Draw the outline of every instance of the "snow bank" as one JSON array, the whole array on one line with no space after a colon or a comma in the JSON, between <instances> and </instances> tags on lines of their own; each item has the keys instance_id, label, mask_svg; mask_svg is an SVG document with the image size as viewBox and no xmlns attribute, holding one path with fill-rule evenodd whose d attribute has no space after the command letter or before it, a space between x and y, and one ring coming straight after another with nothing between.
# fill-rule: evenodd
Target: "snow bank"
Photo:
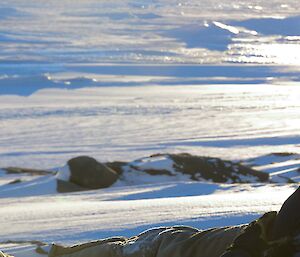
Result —
<instances>
[{"instance_id":1,"label":"snow bank","mask_svg":"<svg viewBox=\"0 0 300 257\"><path fill-rule=\"evenodd\" d=\"M66 165L58 169L58 171L56 175L56 179L62 180L65 181L70 181L71 173L70 168L68 164L66 164Z\"/></svg>"},{"instance_id":2,"label":"snow bank","mask_svg":"<svg viewBox=\"0 0 300 257\"><path fill-rule=\"evenodd\" d=\"M57 193L56 186L57 188L56 179L51 175L49 176L44 176L33 179L24 182L20 181L21 182L11 184L7 184L0 186L0 197L4 198L9 197L20 197L33 196L49 194L53 194Z\"/></svg>"}]
</instances>

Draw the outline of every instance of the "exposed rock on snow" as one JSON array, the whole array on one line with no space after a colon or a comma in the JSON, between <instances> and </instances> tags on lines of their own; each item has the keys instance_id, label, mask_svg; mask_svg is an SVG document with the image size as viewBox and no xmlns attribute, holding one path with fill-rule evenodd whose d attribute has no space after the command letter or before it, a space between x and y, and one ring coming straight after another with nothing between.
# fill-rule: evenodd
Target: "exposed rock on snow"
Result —
<instances>
[{"instance_id":1,"label":"exposed rock on snow","mask_svg":"<svg viewBox=\"0 0 300 257\"><path fill-rule=\"evenodd\" d=\"M185 173L190 174L192 179L197 180L210 180L214 182L221 183L240 183L263 182L267 182L269 178L268 174L261 172L240 164L229 161L223 160L218 158L195 156L187 154L179 154L177 155L169 155L173 160L175 164L175 168L179 171Z\"/></svg>"},{"instance_id":2,"label":"exposed rock on snow","mask_svg":"<svg viewBox=\"0 0 300 257\"><path fill-rule=\"evenodd\" d=\"M69 160L66 165L58 169L57 173L48 171L42 171L31 169L13 168L5 169L18 174L6 181L0 189L0 195L14 194L19 196L21 194L27 195L36 194L63 193L97 189L110 187L114 184L116 186L134 186L144 184L150 184L175 181L199 181L219 183L246 183L269 182L283 182L275 179L280 175L261 171L254 169L242 164L217 158L192 155L185 153L179 154L158 154L128 162L117 162L101 163L91 157L85 156L80 156ZM23 181L22 173L30 177ZM25 186L27 194L22 191ZM36 177L30 175L41 175ZM36 192L41 190L44 192ZM3 170L4 173L8 172Z\"/></svg>"},{"instance_id":3,"label":"exposed rock on snow","mask_svg":"<svg viewBox=\"0 0 300 257\"><path fill-rule=\"evenodd\" d=\"M31 175L37 176L44 175L48 175L54 173L51 171L43 170L27 168L13 167L12 167L3 168L3 170L7 172L7 174L18 174L25 173Z\"/></svg>"},{"instance_id":4,"label":"exposed rock on snow","mask_svg":"<svg viewBox=\"0 0 300 257\"><path fill-rule=\"evenodd\" d=\"M86 156L81 156L72 159L68 161L68 165L70 170L70 177L69 182L73 183L78 186L88 189L94 189L105 188L111 186L119 177L117 173L113 170L107 166L99 162L93 158Z\"/></svg>"},{"instance_id":5,"label":"exposed rock on snow","mask_svg":"<svg viewBox=\"0 0 300 257\"><path fill-rule=\"evenodd\" d=\"M298 154L297 153L287 152L276 152L269 155L272 155L282 157L297 156Z\"/></svg>"},{"instance_id":6,"label":"exposed rock on snow","mask_svg":"<svg viewBox=\"0 0 300 257\"><path fill-rule=\"evenodd\" d=\"M258 171L243 165L229 161L223 160L217 158L197 156L184 153L182 154L161 154L153 155L147 158L143 158L127 164L126 166L128 172L133 171L141 171L153 175L164 175L175 176L178 174L182 174L189 175L190 179L198 181L205 180L220 183L242 183L263 182L267 182L269 179L269 175L263 172Z\"/></svg>"}]
</instances>

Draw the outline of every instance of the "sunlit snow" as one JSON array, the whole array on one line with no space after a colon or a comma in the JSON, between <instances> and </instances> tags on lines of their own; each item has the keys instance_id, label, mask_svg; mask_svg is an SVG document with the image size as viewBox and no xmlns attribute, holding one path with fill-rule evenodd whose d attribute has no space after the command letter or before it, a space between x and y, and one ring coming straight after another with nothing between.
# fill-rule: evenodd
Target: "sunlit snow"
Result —
<instances>
[{"instance_id":1,"label":"sunlit snow","mask_svg":"<svg viewBox=\"0 0 300 257\"><path fill-rule=\"evenodd\" d=\"M300 94L298 89L300 78L300 26L299 1L290 0L222 1L119 0L107 2L94 0L76 1L1 0L0 7L0 238L0 249L12 253L17 257L37 257L31 244L15 242L19 240L39 240L49 243L53 241L68 244L118 235L130 236L152 227L181 224L204 228L245 223L270 210L278 210L283 202L296 188L296 184L284 184L290 179L299 182L300 108ZM271 181L278 184L215 184L205 181L196 183L183 175L170 178L162 175L158 177L133 172L125 179L120 179L112 188L77 193L57 194L56 179L69 180L70 172L66 164L70 158L81 155L93 156L100 161L131 161L143 168L165 168L172 171L170 160L158 157L154 163L146 157L158 153L179 153L183 152L237 161L270 174ZM58 172L55 177L50 175L33 177L27 174L8 174L1 169L8 166L50 169Z\"/></svg>"}]
</instances>

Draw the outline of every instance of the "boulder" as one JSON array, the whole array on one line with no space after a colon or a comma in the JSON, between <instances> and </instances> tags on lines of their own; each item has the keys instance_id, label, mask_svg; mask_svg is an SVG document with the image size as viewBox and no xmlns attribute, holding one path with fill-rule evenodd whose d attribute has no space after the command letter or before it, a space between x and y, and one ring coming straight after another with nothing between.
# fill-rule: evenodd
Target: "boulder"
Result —
<instances>
[{"instance_id":1,"label":"boulder","mask_svg":"<svg viewBox=\"0 0 300 257\"><path fill-rule=\"evenodd\" d=\"M78 156L80 157L73 158L68 161L68 165L70 170L70 175L69 182L70 182L80 187L88 189L94 189L105 188L111 186L118 179L119 175L113 170L107 166L99 162L93 158L86 156Z\"/></svg>"}]
</instances>

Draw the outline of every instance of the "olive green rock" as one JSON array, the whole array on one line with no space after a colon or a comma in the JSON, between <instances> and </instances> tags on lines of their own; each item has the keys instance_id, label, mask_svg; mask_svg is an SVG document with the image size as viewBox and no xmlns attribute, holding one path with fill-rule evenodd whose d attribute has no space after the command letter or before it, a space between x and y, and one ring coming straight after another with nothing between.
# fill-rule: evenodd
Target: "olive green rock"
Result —
<instances>
[{"instance_id":1,"label":"olive green rock","mask_svg":"<svg viewBox=\"0 0 300 257\"><path fill-rule=\"evenodd\" d=\"M68 165L70 169L71 174L69 183L70 182L81 187L88 189L94 189L105 188L110 186L115 183L119 176L116 172L107 166L99 162L93 158L86 156L79 156L68 161Z\"/></svg>"}]
</instances>

